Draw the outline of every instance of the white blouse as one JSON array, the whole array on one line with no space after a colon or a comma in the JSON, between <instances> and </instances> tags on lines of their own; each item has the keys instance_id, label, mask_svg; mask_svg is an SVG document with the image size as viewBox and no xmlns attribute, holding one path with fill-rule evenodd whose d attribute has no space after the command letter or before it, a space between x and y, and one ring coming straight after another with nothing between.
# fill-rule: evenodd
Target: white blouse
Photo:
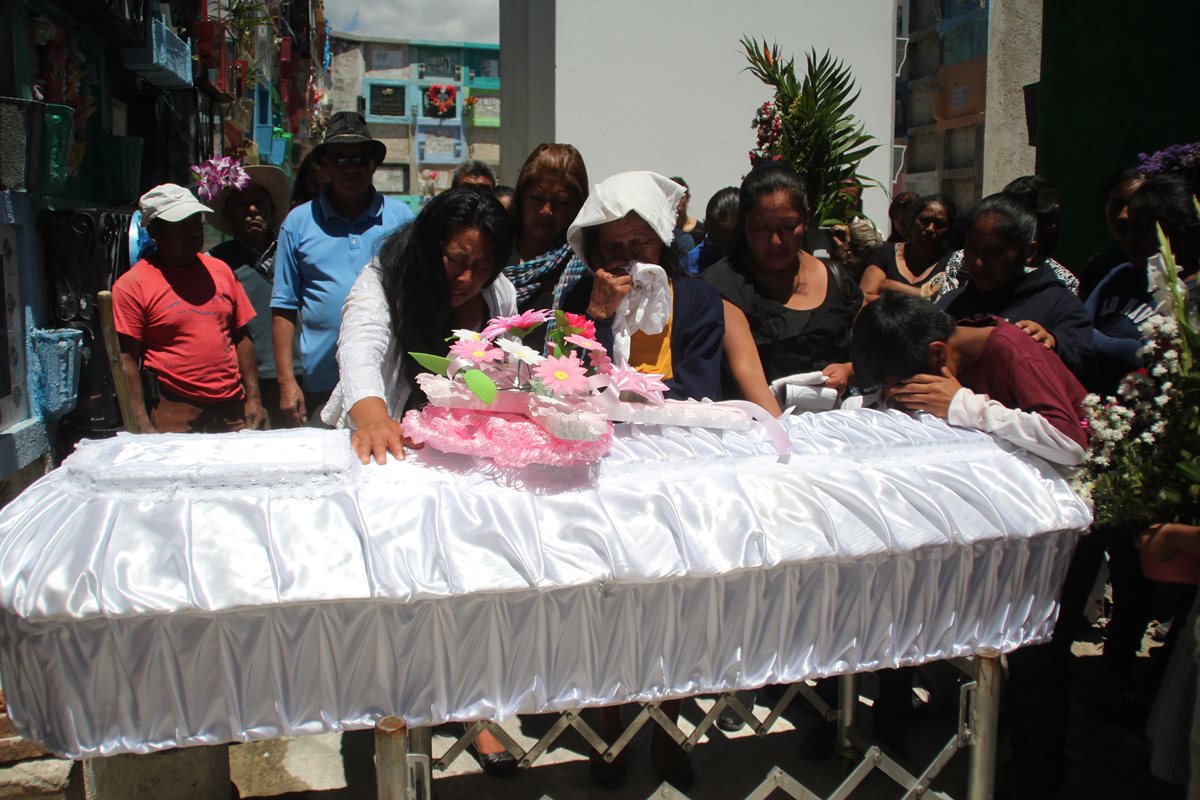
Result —
<instances>
[{"instance_id":1,"label":"white blouse","mask_svg":"<svg viewBox=\"0 0 1200 800\"><path fill-rule=\"evenodd\" d=\"M382 284L382 268L377 259L373 259L358 276L344 303L337 351L339 381L321 415L324 422L339 428L353 428L348 412L359 401L368 397L384 398L390 417L399 420L412 389L402 369L403 347L394 340L389 311ZM517 313L515 288L502 274L481 292L490 316L513 315Z\"/></svg>"}]
</instances>

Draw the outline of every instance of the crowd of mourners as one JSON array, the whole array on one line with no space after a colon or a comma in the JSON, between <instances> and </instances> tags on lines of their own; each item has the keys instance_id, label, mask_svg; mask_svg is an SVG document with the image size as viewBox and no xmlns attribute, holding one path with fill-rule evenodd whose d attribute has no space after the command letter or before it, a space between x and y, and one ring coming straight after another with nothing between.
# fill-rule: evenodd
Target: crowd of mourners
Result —
<instances>
[{"instance_id":1,"label":"crowd of mourners","mask_svg":"<svg viewBox=\"0 0 1200 800\"><path fill-rule=\"evenodd\" d=\"M417 212L375 190L372 177L387 151L356 112L338 112L289 187L285 173L271 166L248 167L249 186L227 189L205 206L185 187L161 185L142 196L139 209L154 246L114 284L114 321L138 432L212 432L311 425L347 428L363 462L404 456L403 413L424 403L411 352L443 352L452 330L481 330L490 317L547 308L586 315L610 351L640 371L663 375L671 399L749 399L776 415L815 396L794 387L816 387L871 404L934 414L955 425L983 430L1062 466L1078 465L1089 446L1081 405L1086 392L1112 394L1123 376L1141 366L1139 324L1154 308L1145 266L1158 249L1156 225L1164 231L1187 279L1200 268L1200 229L1188 180L1182 175L1123 170L1108 182L1105 211L1111 238L1085 266L1055 261L1061 211L1054 185L1039 175L1022 176L967 211L945 195L898 194L891 203L887 239L863 216L830 233L815 226L806 178L780 163L764 164L709 199L703 220L693 216L686 182L651 172L625 172L591 183L582 154L570 144L542 144L528 155L512 188L499 186L487 164L467 161L454 174L453 187L427 200ZM1151 618L1175 617L1163 654L1190 649L1193 586L1167 592L1141 575L1137 531L1099 530L1083 540L1071 563L1054 640L1012 653L1008 687L1014 758L1002 781L1019 798L1051 797L1065 778L1071 644L1102 560L1107 561L1114 600L1103 658L1111 688L1106 714L1140 730L1158 694L1152 725L1156 774L1172 784L1187 782L1192 686L1134 670ZM899 751L916 717L909 671L881 672L873 719L879 738ZM665 325L648 330L615 321L648 288L644 264L665 270L670 308ZM669 738L655 736L654 761L664 779L685 788L694 774L688 758ZM489 733L474 742L480 762L493 775L511 774L517 765ZM1192 547L1198 532L1185 525L1141 538L1140 545L1160 553ZM625 761L592 761L592 778L604 787L621 784ZM228 240L204 254L203 214ZM600 713L600 729L611 741L619 732L619 717L612 708ZM733 731L742 720L725 714L720 727Z\"/></svg>"}]
</instances>

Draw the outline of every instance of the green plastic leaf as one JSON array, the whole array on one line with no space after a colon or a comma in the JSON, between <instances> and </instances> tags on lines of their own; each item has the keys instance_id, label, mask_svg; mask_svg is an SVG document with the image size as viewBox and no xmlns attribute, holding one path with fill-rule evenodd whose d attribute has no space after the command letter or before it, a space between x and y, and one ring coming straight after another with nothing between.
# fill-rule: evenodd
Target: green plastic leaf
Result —
<instances>
[{"instance_id":1,"label":"green plastic leaf","mask_svg":"<svg viewBox=\"0 0 1200 800\"><path fill-rule=\"evenodd\" d=\"M435 374L447 376L447 372L450 362L450 358L424 353L410 352L411 357L419 364L426 369Z\"/></svg>"},{"instance_id":2,"label":"green plastic leaf","mask_svg":"<svg viewBox=\"0 0 1200 800\"><path fill-rule=\"evenodd\" d=\"M467 387L484 403L489 404L494 402L498 394L496 385L493 380L480 370L472 369L463 373L463 379Z\"/></svg>"}]
</instances>

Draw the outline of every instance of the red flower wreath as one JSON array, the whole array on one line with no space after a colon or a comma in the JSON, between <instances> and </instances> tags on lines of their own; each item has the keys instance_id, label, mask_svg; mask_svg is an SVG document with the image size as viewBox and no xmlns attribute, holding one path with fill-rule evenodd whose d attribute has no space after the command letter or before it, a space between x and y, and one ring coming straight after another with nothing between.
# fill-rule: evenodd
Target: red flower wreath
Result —
<instances>
[{"instance_id":1,"label":"red flower wreath","mask_svg":"<svg viewBox=\"0 0 1200 800\"><path fill-rule=\"evenodd\" d=\"M457 90L455 86L451 84L442 85L434 84L427 89L426 99L429 105L436 109L439 116L447 116L451 111L455 104Z\"/></svg>"}]
</instances>

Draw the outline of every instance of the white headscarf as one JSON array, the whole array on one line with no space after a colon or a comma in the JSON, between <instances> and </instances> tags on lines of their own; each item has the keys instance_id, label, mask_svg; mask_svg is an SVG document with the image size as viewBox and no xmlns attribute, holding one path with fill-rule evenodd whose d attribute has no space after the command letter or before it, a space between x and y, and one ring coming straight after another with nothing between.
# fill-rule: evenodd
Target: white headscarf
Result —
<instances>
[{"instance_id":1,"label":"white headscarf","mask_svg":"<svg viewBox=\"0 0 1200 800\"><path fill-rule=\"evenodd\" d=\"M686 191L682 186L659 174L648 171L632 171L613 175L595 186L568 230L567 240L576 254L586 263L584 229L622 219L634 212L651 227L666 247L673 242L678 203ZM628 359L631 335L638 331L656 335L664 330L671 313L671 296L666 272L658 265L636 263L629 266L634 287L618 308L612 321L614 343L612 357L618 363L625 363Z\"/></svg>"}]
</instances>

